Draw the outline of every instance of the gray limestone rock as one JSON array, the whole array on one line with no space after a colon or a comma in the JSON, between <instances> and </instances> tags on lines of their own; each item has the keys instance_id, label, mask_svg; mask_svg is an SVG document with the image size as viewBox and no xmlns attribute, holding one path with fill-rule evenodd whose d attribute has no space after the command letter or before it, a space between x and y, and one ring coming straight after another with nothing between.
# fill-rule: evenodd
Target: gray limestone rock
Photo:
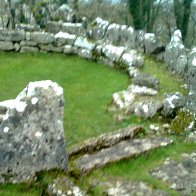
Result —
<instances>
[{"instance_id":1,"label":"gray limestone rock","mask_svg":"<svg viewBox=\"0 0 196 196\"><path fill-rule=\"evenodd\" d=\"M20 44L20 46L37 46L37 43L32 41L21 41Z\"/></svg>"},{"instance_id":2,"label":"gray limestone rock","mask_svg":"<svg viewBox=\"0 0 196 196\"><path fill-rule=\"evenodd\" d=\"M196 47L194 48L187 54L188 60L188 68L186 74L186 79L188 83L189 87L192 91L196 92Z\"/></svg>"},{"instance_id":3,"label":"gray limestone rock","mask_svg":"<svg viewBox=\"0 0 196 196\"><path fill-rule=\"evenodd\" d=\"M145 33L146 35L145 31L141 30L135 30L133 35L135 42L134 40L135 44L134 49L136 49L138 51L143 53L145 51L145 47L144 43L145 39Z\"/></svg>"},{"instance_id":4,"label":"gray limestone rock","mask_svg":"<svg viewBox=\"0 0 196 196\"><path fill-rule=\"evenodd\" d=\"M32 82L19 94L15 100L0 102L1 108L4 107L7 111L0 126L0 183L17 183L35 180L36 173L44 170L48 170L56 168L65 170L67 167L67 157L65 149L65 142L63 124L64 103L63 90L58 84L51 81L42 81L38 82Z\"/></svg>"},{"instance_id":5,"label":"gray limestone rock","mask_svg":"<svg viewBox=\"0 0 196 196\"><path fill-rule=\"evenodd\" d=\"M71 34L80 35L84 32L84 30L82 24L83 23L63 23L61 27L61 31L64 32Z\"/></svg>"},{"instance_id":6,"label":"gray limestone rock","mask_svg":"<svg viewBox=\"0 0 196 196\"><path fill-rule=\"evenodd\" d=\"M153 4L153 8L152 9L154 13L152 13L152 16L154 16L154 20L153 31L158 39L162 40L164 44L167 44L170 40L171 36L174 32L176 28L176 19L174 11L174 0L155 0Z\"/></svg>"},{"instance_id":7,"label":"gray limestone rock","mask_svg":"<svg viewBox=\"0 0 196 196\"><path fill-rule=\"evenodd\" d=\"M170 42L166 47L165 52L164 59L169 68L170 69L174 71L178 74L180 75L184 75L185 71L187 67L187 53L182 41L182 36L180 30L176 30L173 35Z\"/></svg>"},{"instance_id":8,"label":"gray limestone rock","mask_svg":"<svg viewBox=\"0 0 196 196\"><path fill-rule=\"evenodd\" d=\"M145 51L148 54L158 54L165 50L165 48L163 44L157 39L154 33L146 33L144 37Z\"/></svg>"},{"instance_id":9,"label":"gray limestone rock","mask_svg":"<svg viewBox=\"0 0 196 196\"><path fill-rule=\"evenodd\" d=\"M133 139L121 142L116 145L109 148L107 148L92 154L87 154L75 160L74 161L75 169L81 174L88 173L94 169L98 168L103 167L110 163L114 163L118 161L132 157L137 156L148 151L155 149L159 147L164 147L174 142L170 139L164 138L150 138L148 139Z\"/></svg>"},{"instance_id":10,"label":"gray limestone rock","mask_svg":"<svg viewBox=\"0 0 196 196\"><path fill-rule=\"evenodd\" d=\"M145 131L143 127L132 126L128 126L130 127L124 128L114 132L108 133L103 134L97 137L86 140L80 144L73 146L69 151L69 156L80 154L93 153L91 152L97 151L101 149L113 146L123 140L127 140L133 138L138 134L142 133Z\"/></svg>"},{"instance_id":11,"label":"gray limestone rock","mask_svg":"<svg viewBox=\"0 0 196 196\"><path fill-rule=\"evenodd\" d=\"M109 22L105 20L103 20L103 19L99 17L97 18L92 22L91 27L91 28L88 33L92 38L96 40L100 40L103 39L109 25Z\"/></svg>"},{"instance_id":12,"label":"gray limestone rock","mask_svg":"<svg viewBox=\"0 0 196 196\"><path fill-rule=\"evenodd\" d=\"M134 113L137 117L141 118L141 117L145 119L152 118L155 116L158 111L160 111L160 110L163 106L162 102L155 100L147 100L143 101L136 102L130 107L130 111Z\"/></svg>"},{"instance_id":13,"label":"gray limestone rock","mask_svg":"<svg viewBox=\"0 0 196 196\"><path fill-rule=\"evenodd\" d=\"M75 46L79 48L86 49L91 51L95 48L96 44L91 42L92 41L90 41L85 37L79 36L75 41L74 46Z\"/></svg>"},{"instance_id":14,"label":"gray limestone rock","mask_svg":"<svg viewBox=\"0 0 196 196\"><path fill-rule=\"evenodd\" d=\"M56 33L60 32L62 26L62 22L58 21L47 21L46 26L46 31L52 33Z\"/></svg>"},{"instance_id":15,"label":"gray limestone rock","mask_svg":"<svg viewBox=\"0 0 196 196\"><path fill-rule=\"evenodd\" d=\"M180 195L188 195L195 194L196 192L196 153L191 153L193 154L183 154L182 156L182 160L177 162L168 158L160 167L156 168L151 171L152 176L157 178L167 183L169 187L179 192Z\"/></svg>"},{"instance_id":16,"label":"gray limestone rock","mask_svg":"<svg viewBox=\"0 0 196 196\"><path fill-rule=\"evenodd\" d=\"M75 13L74 12L67 4L64 4L60 6L55 12L55 19L58 20L63 20L65 22L73 22L74 17Z\"/></svg>"},{"instance_id":17,"label":"gray limestone rock","mask_svg":"<svg viewBox=\"0 0 196 196\"><path fill-rule=\"evenodd\" d=\"M57 47L51 44L39 44L39 47L41 51L49 52L62 53L63 49L63 47L61 46Z\"/></svg>"},{"instance_id":18,"label":"gray limestone rock","mask_svg":"<svg viewBox=\"0 0 196 196\"><path fill-rule=\"evenodd\" d=\"M132 82L134 85L143 86L150 88L152 88L158 90L159 88L159 80L153 76L152 76L149 74L144 73L140 73L138 74L133 78Z\"/></svg>"},{"instance_id":19,"label":"gray limestone rock","mask_svg":"<svg viewBox=\"0 0 196 196\"><path fill-rule=\"evenodd\" d=\"M120 62L119 61L123 54L125 50L125 48L121 46L122 47L118 47L113 45L107 45L103 46L102 50L102 54L106 57L111 61L114 62L112 61L116 62Z\"/></svg>"},{"instance_id":20,"label":"gray limestone rock","mask_svg":"<svg viewBox=\"0 0 196 196\"><path fill-rule=\"evenodd\" d=\"M13 42L7 41L0 41L0 50L8 51L13 50L14 50L14 46Z\"/></svg>"},{"instance_id":21,"label":"gray limestone rock","mask_svg":"<svg viewBox=\"0 0 196 196\"><path fill-rule=\"evenodd\" d=\"M29 52L36 53L39 51L39 48L34 46L23 46L20 48L20 52L23 53Z\"/></svg>"},{"instance_id":22,"label":"gray limestone rock","mask_svg":"<svg viewBox=\"0 0 196 196\"><path fill-rule=\"evenodd\" d=\"M129 86L128 88L129 89L114 93L113 93L112 97L113 99L113 103L117 110L118 109L130 109L131 105L133 105L135 101L136 101L138 97L143 96L153 96L157 94L157 91L153 89L145 87L145 86L130 85Z\"/></svg>"},{"instance_id":23,"label":"gray limestone rock","mask_svg":"<svg viewBox=\"0 0 196 196\"><path fill-rule=\"evenodd\" d=\"M31 31L39 31L40 30L40 26L38 25L34 25L21 23L20 24L16 24L16 25L15 29L27 31L33 32Z\"/></svg>"},{"instance_id":24,"label":"gray limestone rock","mask_svg":"<svg viewBox=\"0 0 196 196\"><path fill-rule=\"evenodd\" d=\"M60 32L58 33L54 36L55 40L55 41L57 44L57 46L68 45L73 45L76 39L76 35L72 34L69 34L64 32Z\"/></svg>"},{"instance_id":25,"label":"gray limestone rock","mask_svg":"<svg viewBox=\"0 0 196 196\"><path fill-rule=\"evenodd\" d=\"M128 66L128 69L133 66L135 67L139 67L143 66L144 62L144 57L135 50L131 50L123 54L120 60L122 63Z\"/></svg>"},{"instance_id":26,"label":"gray limestone rock","mask_svg":"<svg viewBox=\"0 0 196 196\"><path fill-rule=\"evenodd\" d=\"M107 44L118 45L119 45L120 41L121 29L121 25L114 23L112 25L111 23L108 27L106 32L104 36L104 40Z\"/></svg>"},{"instance_id":27,"label":"gray limestone rock","mask_svg":"<svg viewBox=\"0 0 196 196\"><path fill-rule=\"evenodd\" d=\"M73 54L77 54L77 48L71 45L65 45L63 48L63 53L66 54L70 55Z\"/></svg>"},{"instance_id":28,"label":"gray limestone rock","mask_svg":"<svg viewBox=\"0 0 196 196\"><path fill-rule=\"evenodd\" d=\"M93 59L93 55L91 50L85 49L80 49L80 47L77 51L78 56L79 56L86 59Z\"/></svg>"},{"instance_id":29,"label":"gray limestone rock","mask_svg":"<svg viewBox=\"0 0 196 196\"><path fill-rule=\"evenodd\" d=\"M25 32L23 31L13 30L15 31L11 30L13 31L5 30L0 30L0 40L5 41L18 41L25 40Z\"/></svg>"},{"instance_id":30,"label":"gray limestone rock","mask_svg":"<svg viewBox=\"0 0 196 196\"><path fill-rule=\"evenodd\" d=\"M19 43L15 43L14 46L15 51L18 52L19 52L19 51L21 47Z\"/></svg>"},{"instance_id":31,"label":"gray limestone rock","mask_svg":"<svg viewBox=\"0 0 196 196\"><path fill-rule=\"evenodd\" d=\"M172 116L176 114L174 113L185 105L185 97L178 93L174 93L176 94L169 94L165 96L167 96L163 101L163 108L161 112L162 115L165 116Z\"/></svg>"}]
</instances>

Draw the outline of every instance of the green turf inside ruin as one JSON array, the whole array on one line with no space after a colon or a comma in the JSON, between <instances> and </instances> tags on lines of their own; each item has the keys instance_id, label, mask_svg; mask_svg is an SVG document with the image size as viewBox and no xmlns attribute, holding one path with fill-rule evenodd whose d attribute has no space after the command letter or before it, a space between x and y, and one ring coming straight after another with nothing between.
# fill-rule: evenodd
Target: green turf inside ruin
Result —
<instances>
[{"instance_id":1,"label":"green turf inside ruin","mask_svg":"<svg viewBox=\"0 0 196 196\"><path fill-rule=\"evenodd\" d=\"M138 120L133 116L124 122L118 123L115 122L111 113L107 111L112 101L112 93L126 89L131 82L127 74L110 68L104 65L82 59L75 56L67 56L56 54L44 54L42 53L36 54L0 53L0 101L15 98L20 91L31 81L46 80L50 79L56 82L64 88L65 107L64 128L68 148L72 145L94 136L133 124L141 124L148 127L151 121ZM169 156L176 157L181 153L194 151L195 144L191 144L187 145L181 142L177 139L174 144L167 149L156 150L149 154L135 159L121 162L93 172L88 176L77 180L79 184L86 188L93 179L108 180L113 176L124 179L141 180L148 182L153 187L166 189L166 185L149 177L147 170ZM10 185L0 185L0 195L7 196L20 195L40 195L42 191L46 188L47 184L58 175L62 175L61 172L50 171L52 172L40 174L38 181L30 184ZM160 78L161 88L158 98L162 100L164 92L174 92L178 91L185 93L181 86L184 83L175 76L168 73L162 65L146 57L143 71L150 73ZM95 189L91 193L98 196L100 191ZM140 168L144 168L143 173L139 172ZM173 192L168 193L175 194Z\"/></svg>"}]
</instances>

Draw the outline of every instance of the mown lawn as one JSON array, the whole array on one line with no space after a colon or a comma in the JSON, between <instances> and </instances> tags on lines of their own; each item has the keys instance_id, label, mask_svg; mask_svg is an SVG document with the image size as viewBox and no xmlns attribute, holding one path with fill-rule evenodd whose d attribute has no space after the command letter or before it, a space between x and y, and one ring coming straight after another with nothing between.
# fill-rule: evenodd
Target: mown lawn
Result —
<instances>
[{"instance_id":1,"label":"mown lawn","mask_svg":"<svg viewBox=\"0 0 196 196\"><path fill-rule=\"evenodd\" d=\"M111 96L114 92L126 89L131 81L125 73L112 69L104 65L82 59L75 56L67 56L56 54L27 54L5 53L0 53L0 101L15 98L20 91L31 81L46 80L50 79L60 84L64 89L65 106L64 129L68 148L74 144L82 141L87 138L98 135L102 133L112 131L130 124L135 123L141 124L148 127L151 121L146 121L138 120L133 116L124 122L118 123L114 122L113 118L111 113L107 111L108 107L112 102ZM91 182L97 179L104 180L109 180L113 178L121 178L129 180L142 180L148 182L152 187L167 189L171 195L176 193L168 190L166 185L154 179L148 174L148 170L155 166L169 156L176 158L180 154L184 152L193 152L196 144L185 144L177 138L174 144L168 148L154 151L146 155L131 160L123 161L95 171L86 177L82 177L77 181L82 187L87 188L87 186L91 186ZM57 170L40 174L37 182L29 184L11 185L0 185L0 195L6 196L23 195L40 195L42 191L53 178L60 174ZM185 92L180 87L183 83L176 77L167 73L165 69L158 63L146 58L145 65L142 71L151 73L160 78L161 88L158 98L163 98L164 92L173 92L178 91ZM92 195L100 195L101 186L92 190Z\"/></svg>"}]
</instances>

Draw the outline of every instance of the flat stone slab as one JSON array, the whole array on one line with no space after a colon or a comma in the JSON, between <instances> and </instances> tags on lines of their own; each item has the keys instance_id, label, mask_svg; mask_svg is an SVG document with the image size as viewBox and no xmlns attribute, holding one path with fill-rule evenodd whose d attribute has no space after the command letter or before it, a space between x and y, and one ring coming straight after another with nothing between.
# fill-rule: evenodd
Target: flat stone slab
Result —
<instances>
[{"instance_id":1,"label":"flat stone slab","mask_svg":"<svg viewBox=\"0 0 196 196\"><path fill-rule=\"evenodd\" d=\"M131 181L125 182L117 181L114 185L110 187L105 191L106 195L111 196L130 196L134 195L141 196L166 196L168 195L165 191L156 189L154 189L146 184L147 183L141 182L129 182Z\"/></svg>"},{"instance_id":2,"label":"flat stone slab","mask_svg":"<svg viewBox=\"0 0 196 196\"><path fill-rule=\"evenodd\" d=\"M135 126L129 126L129 127L121 129L115 132L107 133L103 134L98 137L96 137L86 140L80 144L78 145L74 145L69 151L69 156L73 156L73 155L90 153L104 148L110 147L122 141L123 140L131 139L132 138L140 133L144 132L145 131L143 127Z\"/></svg>"},{"instance_id":3,"label":"flat stone slab","mask_svg":"<svg viewBox=\"0 0 196 196\"><path fill-rule=\"evenodd\" d=\"M149 138L147 139L133 139L119 143L113 147L107 148L92 154L87 154L75 160L74 163L75 168L80 174L84 173L88 173L94 169L102 167L110 163L114 163L121 160L133 157L134 156L139 155L143 153L157 148L166 146L174 142L170 139L166 138Z\"/></svg>"},{"instance_id":4,"label":"flat stone slab","mask_svg":"<svg viewBox=\"0 0 196 196\"><path fill-rule=\"evenodd\" d=\"M151 172L152 176L162 180L168 184L170 188L171 188L177 191L182 195L186 195L195 194L196 192L196 153L191 153L193 154L183 154L182 156L182 160L179 162L172 160L168 158L161 166L155 169Z\"/></svg>"}]
</instances>

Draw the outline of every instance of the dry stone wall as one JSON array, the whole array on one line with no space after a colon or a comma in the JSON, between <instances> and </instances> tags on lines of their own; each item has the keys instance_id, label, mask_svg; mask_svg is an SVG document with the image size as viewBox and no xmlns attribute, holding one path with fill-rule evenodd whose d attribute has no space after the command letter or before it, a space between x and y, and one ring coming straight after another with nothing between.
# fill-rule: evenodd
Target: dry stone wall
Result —
<instances>
[{"instance_id":1,"label":"dry stone wall","mask_svg":"<svg viewBox=\"0 0 196 196\"><path fill-rule=\"evenodd\" d=\"M187 83L190 89L190 95L188 98L188 105L192 106L188 108L195 108L196 87L196 81L195 77L196 71L196 49L194 48L191 50L186 49L182 41L181 32L177 29L171 37L171 41L167 45L152 33L147 33L141 30L135 30L130 26L116 24L112 24L100 18L96 18L92 23L88 25L88 28L84 27L83 23L67 23L59 21L47 21L46 31L29 31L14 29L16 30L8 30L4 29L0 30L0 50L7 51L14 51L23 53L26 52L52 52L68 54L76 54L83 58L90 59L102 62L112 67L121 68L126 69L131 77L134 77L138 73L137 69L144 64L143 52L156 57L165 62L168 68L183 77Z\"/></svg>"}]
</instances>

